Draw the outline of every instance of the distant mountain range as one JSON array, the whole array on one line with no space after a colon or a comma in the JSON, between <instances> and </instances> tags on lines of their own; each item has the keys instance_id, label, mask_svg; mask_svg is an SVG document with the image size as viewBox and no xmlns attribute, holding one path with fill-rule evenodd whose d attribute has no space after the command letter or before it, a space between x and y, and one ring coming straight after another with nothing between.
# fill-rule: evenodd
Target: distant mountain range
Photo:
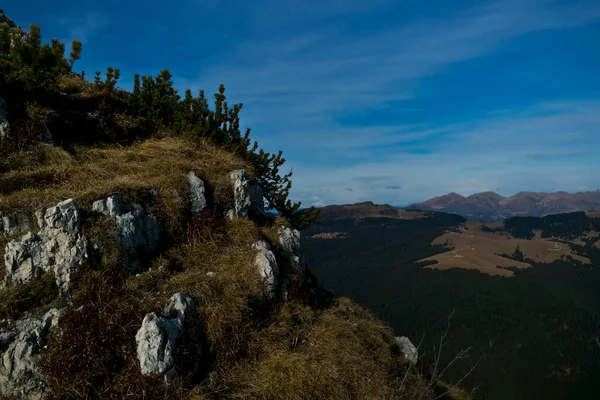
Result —
<instances>
[{"instance_id":1,"label":"distant mountain range","mask_svg":"<svg viewBox=\"0 0 600 400\"><path fill-rule=\"evenodd\" d=\"M483 192L464 197L456 193L451 193L446 195L433 198L422 203L414 204L405 209L410 210L422 210L439 211L458 214L470 219L489 221L500 221L515 216L529 216L542 217L546 215L582 211L600 210L600 190L588 192L581 192L573 194L565 192L546 193L534 192L521 192L513 196L505 197L493 192Z\"/></svg>"}]
</instances>

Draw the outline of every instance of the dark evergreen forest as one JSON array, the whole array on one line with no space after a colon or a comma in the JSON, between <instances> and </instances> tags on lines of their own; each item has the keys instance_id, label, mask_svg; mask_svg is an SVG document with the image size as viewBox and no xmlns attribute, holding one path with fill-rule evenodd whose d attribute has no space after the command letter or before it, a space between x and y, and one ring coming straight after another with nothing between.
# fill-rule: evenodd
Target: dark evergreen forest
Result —
<instances>
[{"instance_id":1,"label":"dark evergreen forest","mask_svg":"<svg viewBox=\"0 0 600 400\"><path fill-rule=\"evenodd\" d=\"M460 384L467 388L477 388L476 394L483 399L600 399L600 290L600 249L592 246L590 239L585 246L573 246L576 252L592 260L592 264L583 265L571 259L545 264L532 263L533 268L515 271L515 277L494 277L475 271L457 269L445 271L424 268L415 261L445 250L429 245L433 239L464 221L462 217L436 212L432 218L410 220L380 219L322 221L303 232L303 246L306 262L324 286L340 295L347 296L362 304L393 327L396 335L406 335L418 342L422 338L420 352L423 356L423 368L428 368L434 357L434 351L451 317L448 337L442 351L442 367L448 364L461 350L470 348L469 357L457 361L447 370L447 378L456 383L474 366L473 372ZM535 229L542 229L544 237L573 238L599 226L600 220L587 217L584 213L572 213L541 218L517 217L507 220L503 230L523 238L533 237ZM332 231L350 233L345 239L310 239L311 234Z\"/></svg>"}]
</instances>

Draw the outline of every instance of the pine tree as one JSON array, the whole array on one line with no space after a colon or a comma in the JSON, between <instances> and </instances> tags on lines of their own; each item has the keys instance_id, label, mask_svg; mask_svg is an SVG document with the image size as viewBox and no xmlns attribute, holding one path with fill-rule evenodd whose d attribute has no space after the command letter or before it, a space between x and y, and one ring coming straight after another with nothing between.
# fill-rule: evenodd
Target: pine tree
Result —
<instances>
[{"instance_id":1,"label":"pine tree","mask_svg":"<svg viewBox=\"0 0 600 400\"><path fill-rule=\"evenodd\" d=\"M134 77L134 81L133 90L130 97L130 105L132 109L132 112L134 115L138 115L140 107L141 98L140 97L141 88L140 79L140 75L135 73Z\"/></svg>"}]
</instances>

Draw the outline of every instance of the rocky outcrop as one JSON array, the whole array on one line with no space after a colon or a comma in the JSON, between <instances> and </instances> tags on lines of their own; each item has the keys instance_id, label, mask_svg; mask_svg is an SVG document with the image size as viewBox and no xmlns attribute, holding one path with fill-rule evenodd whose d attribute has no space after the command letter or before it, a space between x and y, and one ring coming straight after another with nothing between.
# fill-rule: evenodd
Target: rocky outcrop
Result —
<instances>
[{"instance_id":1,"label":"rocky outcrop","mask_svg":"<svg viewBox=\"0 0 600 400\"><path fill-rule=\"evenodd\" d=\"M302 275L305 273L304 267L301 263L300 240L300 232L294 229L288 228L284 226L280 226L278 230L279 236L279 242L286 256L289 261L289 265L293 271Z\"/></svg>"},{"instance_id":2,"label":"rocky outcrop","mask_svg":"<svg viewBox=\"0 0 600 400\"><path fill-rule=\"evenodd\" d=\"M22 212L19 212L9 216L0 216L1 221L0 224L0 231L10 235L20 233L31 231L33 222L30 214Z\"/></svg>"},{"instance_id":3,"label":"rocky outcrop","mask_svg":"<svg viewBox=\"0 0 600 400\"><path fill-rule=\"evenodd\" d=\"M177 293L172 296L164 310L164 316L158 316L154 313L148 313L144 318L141 326L136 335L137 355L139 361L142 374L147 375L164 375L167 380L173 377L175 373L173 369L174 363L174 351L176 343L182 332L184 325L186 312L193 308L194 304L192 298L181 293Z\"/></svg>"},{"instance_id":4,"label":"rocky outcrop","mask_svg":"<svg viewBox=\"0 0 600 400\"><path fill-rule=\"evenodd\" d=\"M191 210L193 214L200 214L207 204L205 196L205 186L203 181L193 172L189 172L187 176L190 187L190 193L192 205Z\"/></svg>"},{"instance_id":5,"label":"rocky outcrop","mask_svg":"<svg viewBox=\"0 0 600 400\"><path fill-rule=\"evenodd\" d=\"M274 298L276 293L276 289L278 285L278 276L279 270L275 256L267 242L263 241L258 241L252 245L252 248L258 250L255 260L255 264L262 279L265 294L270 298Z\"/></svg>"},{"instance_id":6,"label":"rocky outcrop","mask_svg":"<svg viewBox=\"0 0 600 400\"><path fill-rule=\"evenodd\" d=\"M72 198L47 209L40 224L44 227L37 233L29 232L19 240L13 240L6 245L4 256L6 271L4 282L4 286L9 286L24 283L39 275L43 271L50 271L54 273L57 284L62 293L68 289L75 269L88 258L88 242L81 232L80 221L80 213L77 202Z\"/></svg>"},{"instance_id":7,"label":"rocky outcrop","mask_svg":"<svg viewBox=\"0 0 600 400\"><path fill-rule=\"evenodd\" d=\"M16 28L17 27L13 20L7 16L6 16L2 10L0 10L0 26L5 25L5 24L12 28Z\"/></svg>"},{"instance_id":8,"label":"rocky outcrop","mask_svg":"<svg viewBox=\"0 0 600 400\"><path fill-rule=\"evenodd\" d=\"M141 254L152 252L156 247L158 243L160 234L160 229L157 221L154 216L147 214L138 204L126 204L122 203L118 195L113 195L103 200L99 200L93 203L92 210L111 217L115 221L117 228L116 236L123 253L123 266L125 270L132 273L136 273L143 270L140 258Z\"/></svg>"},{"instance_id":9,"label":"rocky outcrop","mask_svg":"<svg viewBox=\"0 0 600 400\"><path fill-rule=\"evenodd\" d=\"M9 130L8 109L6 101L0 97L0 141L8 137L9 135Z\"/></svg>"},{"instance_id":10,"label":"rocky outcrop","mask_svg":"<svg viewBox=\"0 0 600 400\"><path fill-rule=\"evenodd\" d=\"M413 365L417 363L418 359L418 350L407 337L396 337L395 339L400 349L400 353Z\"/></svg>"},{"instance_id":11,"label":"rocky outcrop","mask_svg":"<svg viewBox=\"0 0 600 400\"><path fill-rule=\"evenodd\" d=\"M61 312L56 309L51 309L39 319L35 318L29 318L17 321L0 333L0 344L2 352L0 366L0 395L26 399L42 399L46 388L46 382L37 364L37 359L44 345L45 340L52 327L56 326Z\"/></svg>"},{"instance_id":12,"label":"rocky outcrop","mask_svg":"<svg viewBox=\"0 0 600 400\"><path fill-rule=\"evenodd\" d=\"M240 218L247 218L249 214L253 214L264 215L264 204L262 188L258 184L252 183L248 180L245 170L237 170L230 172L230 178L233 184L234 208L228 211L227 215L229 219Z\"/></svg>"}]
</instances>

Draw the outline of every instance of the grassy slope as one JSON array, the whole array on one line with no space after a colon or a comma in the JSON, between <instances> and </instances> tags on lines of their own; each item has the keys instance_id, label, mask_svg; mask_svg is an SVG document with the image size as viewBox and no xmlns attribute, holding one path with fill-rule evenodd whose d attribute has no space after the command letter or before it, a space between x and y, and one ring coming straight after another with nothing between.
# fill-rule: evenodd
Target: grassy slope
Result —
<instances>
[{"instance_id":1,"label":"grassy slope","mask_svg":"<svg viewBox=\"0 0 600 400\"><path fill-rule=\"evenodd\" d=\"M36 210L69 198L77 198L82 209L84 231L101 250L103 257L81 268L68 310L51 337L40 362L56 398L153 398L362 399L431 398L433 392L417 372L402 380L408 367L397 354L391 329L348 299L334 299L317 287L313 281L291 276L290 301L281 304L265 301L249 244L262 238L272 242L282 270L286 271L285 260L276 242L276 227L286 222L276 218L257 223L245 220L226 221L221 212L232 205L231 189L226 172L238 168L250 169L239 159L205 142L195 144L179 139L166 138L138 143L131 147L81 148L71 154L43 144L20 158L29 162L15 162L11 172L0 175L0 210L4 213ZM198 310L186 322L185 333L177 348L177 367L184 378L167 394L158 379L141 377L135 351L135 335L146 312L159 311L174 292L187 293L194 298ZM120 255L112 234L114 227L109 219L91 212L92 201L119 192L128 200L138 202L158 219L163 229L160 252L146 262L153 269L138 276L124 276L120 267ZM44 276L27 287L0 291L0 313L17 317L27 309L37 312L50 306L64 306L64 299L58 299L48 277ZM208 185L209 208L196 218L188 214L186 173L194 170ZM158 202L151 202L147 193L151 187L159 192ZM24 304L22 293L35 294ZM198 353L202 355L200 364L192 363ZM213 279L206 276L209 271L217 273ZM453 398L461 398L462 393L457 391Z\"/></svg>"}]
</instances>

